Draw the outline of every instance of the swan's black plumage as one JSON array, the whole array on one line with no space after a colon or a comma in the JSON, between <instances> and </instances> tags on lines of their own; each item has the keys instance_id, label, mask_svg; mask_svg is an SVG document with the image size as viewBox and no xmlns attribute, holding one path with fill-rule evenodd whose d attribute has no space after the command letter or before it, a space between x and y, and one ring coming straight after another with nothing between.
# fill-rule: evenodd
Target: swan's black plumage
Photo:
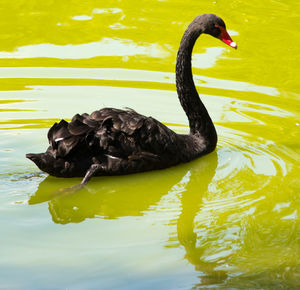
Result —
<instances>
[{"instance_id":1,"label":"swan's black plumage","mask_svg":"<svg viewBox=\"0 0 300 290\"><path fill-rule=\"evenodd\" d=\"M49 147L45 153L35 154L27 154L26 157L32 160L41 170L58 177L75 177L85 176L81 184L85 184L94 175L114 175L127 174L169 167L183 162L187 162L214 150L217 143L217 136L215 128L207 111L199 97L193 81L191 63L191 54L196 40L201 33L207 33L224 41L225 24L222 19L212 14L204 14L195 18L184 34L178 51L176 69L176 83L178 95L182 106L186 113L189 120L190 130L190 135L179 135L152 117L146 117L130 109L122 110L111 108L105 108L89 114L75 115L70 123L62 120L51 127L48 133ZM236 48L230 37L226 34L226 43ZM231 41L233 45L227 42Z\"/></svg>"}]
</instances>

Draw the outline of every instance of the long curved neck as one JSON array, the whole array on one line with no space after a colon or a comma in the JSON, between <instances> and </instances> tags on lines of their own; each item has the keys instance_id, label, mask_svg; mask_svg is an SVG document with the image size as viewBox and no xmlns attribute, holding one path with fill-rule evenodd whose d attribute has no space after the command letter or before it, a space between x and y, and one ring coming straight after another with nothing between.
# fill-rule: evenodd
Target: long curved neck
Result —
<instances>
[{"instance_id":1,"label":"long curved neck","mask_svg":"<svg viewBox=\"0 0 300 290\"><path fill-rule=\"evenodd\" d=\"M193 48L197 38L201 35L202 31L195 27L193 21L185 32L181 41L177 56L176 69L176 84L179 100L188 118L190 127L190 133L203 138L209 143L208 146L215 148L217 141L217 136L215 128L209 115L204 105L200 99L194 84L192 73L191 58Z\"/></svg>"}]
</instances>

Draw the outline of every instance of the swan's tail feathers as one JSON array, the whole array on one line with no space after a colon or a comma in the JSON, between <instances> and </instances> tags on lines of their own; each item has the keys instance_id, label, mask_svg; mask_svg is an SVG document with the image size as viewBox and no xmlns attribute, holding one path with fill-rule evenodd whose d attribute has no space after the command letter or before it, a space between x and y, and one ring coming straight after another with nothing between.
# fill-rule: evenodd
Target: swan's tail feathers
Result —
<instances>
[{"instance_id":1,"label":"swan's tail feathers","mask_svg":"<svg viewBox=\"0 0 300 290\"><path fill-rule=\"evenodd\" d=\"M40 153L36 154L31 153L27 154L26 153L26 158L30 159L31 161L35 163L37 167L43 171L44 171L48 172L45 169L46 162L45 162L48 158L47 154L45 153Z\"/></svg>"},{"instance_id":2,"label":"swan's tail feathers","mask_svg":"<svg viewBox=\"0 0 300 290\"><path fill-rule=\"evenodd\" d=\"M27 155L26 153L26 158L30 159L32 161L39 167L39 165L41 161L41 155L43 154L39 154L29 153Z\"/></svg>"},{"instance_id":3,"label":"swan's tail feathers","mask_svg":"<svg viewBox=\"0 0 300 290\"><path fill-rule=\"evenodd\" d=\"M62 160L55 160L53 156L50 154L46 152L47 153L42 153L34 154L32 153L26 154L26 158L30 159L33 163L34 162L39 169L51 175L58 176L60 175L60 170L56 170L62 168L63 168Z\"/></svg>"}]
</instances>

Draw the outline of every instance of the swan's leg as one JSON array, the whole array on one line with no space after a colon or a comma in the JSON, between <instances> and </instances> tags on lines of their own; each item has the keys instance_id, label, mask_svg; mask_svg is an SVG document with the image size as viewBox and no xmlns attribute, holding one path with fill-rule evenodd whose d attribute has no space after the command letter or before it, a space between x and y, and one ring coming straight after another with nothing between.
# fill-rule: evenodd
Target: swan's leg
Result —
<instances>
[{"instance_id":1,"label":"swan's leg","mask_svg":"<svg viewBox=\"0 0 300 290\"><path fill-rule=\"evenodd\" d=\"M63 188L59 190L61 196L61 193L67 193L68 195L71 194L75 193L84 187L88 182L98 171L103 170L103 165L99 164L92 164L90 168L88 170L81 183L68 188Z\"/></svg>"},{"instance_id":2,"label":"swan's leg","mask_svg":"<svg viewBox=\"0 0 300 290\"><path fill-rule=\"evenodd\" d=\"M87 184L88 182L98 171L103 170L103 165L99 164L92 164L88 171L87 172L85 176L81 182L81 184L80 182L81 187Z\"/></svg>"}]
</instances>

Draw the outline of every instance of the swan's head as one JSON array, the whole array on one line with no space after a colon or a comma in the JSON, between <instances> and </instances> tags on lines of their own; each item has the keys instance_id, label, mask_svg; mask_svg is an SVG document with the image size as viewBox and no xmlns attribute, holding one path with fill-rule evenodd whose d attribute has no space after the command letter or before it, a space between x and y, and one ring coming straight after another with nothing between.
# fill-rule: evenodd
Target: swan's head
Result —
<instances>
[{"instance_id":1,"label":"swan's head","mask_svg":"<svg viewBox=\"0 0 300 290\"><path fill-rule=\"evenodd\" d=\"M194 22L202 32L210 35L214 37L219 39L228 45L236 49L237 48L237 44L232 40L226 29L226 26L223 20L219 17L213 14L204 14L195 18Z\"/></svg>"}]
</instances>

